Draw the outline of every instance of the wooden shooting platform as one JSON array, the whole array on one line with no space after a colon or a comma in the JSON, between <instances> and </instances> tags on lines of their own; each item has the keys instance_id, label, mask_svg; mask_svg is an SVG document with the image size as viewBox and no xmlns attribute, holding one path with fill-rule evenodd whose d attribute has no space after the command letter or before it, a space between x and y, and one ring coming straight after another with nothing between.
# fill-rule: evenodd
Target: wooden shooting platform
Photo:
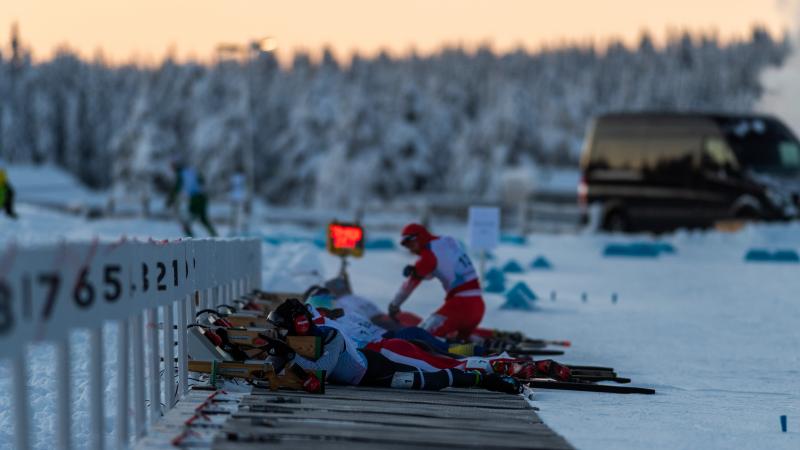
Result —
<instances>
[{"instance_id":1,"label":"wooden shooting platform","mask_svg":"<svg viewBox=\"0 0 800 450\"><path fill-rule=\"evenodd\" d=\"M317 395L293 391L273 391L257 389L242 398L238 411L231 415L214 437L212 448L222 450L243 450L267 448L300 450L325 448L346 450L426 448L521 449L572 449L571 445L543 423L523 397L472 389L448 389L438 392L327 385L325 394Z\"/></svg>"}]
</instances>

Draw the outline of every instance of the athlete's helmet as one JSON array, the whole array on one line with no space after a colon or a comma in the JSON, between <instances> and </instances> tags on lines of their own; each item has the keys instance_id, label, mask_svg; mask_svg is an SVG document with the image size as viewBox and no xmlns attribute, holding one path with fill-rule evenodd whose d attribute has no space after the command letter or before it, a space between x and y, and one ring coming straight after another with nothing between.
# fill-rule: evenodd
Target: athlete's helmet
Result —
<instances>
[{"instance_id":1,"label":"athlete's helmet","mask_svg":"<svg viewBox=\"0 0 800 450\"><path fill-rule=\"evenodd\" d=\"M416 241L423 245L424 245L431 241L434 237L424 226L416 223L410 223L404 227L401 233L401 245L406 246L412 241Z\"/></svg>"},{"instance_id":2,"label":"athlete's helmet","mask_svg":"<svg viewBox=\"0 0 800 450\"><path fill-rule=\"evenodd\" d=\"M287 330L290 335L306 335L311 334L314 327L312 316L306 306L297 299L291 298L285 301L268 315L267 320L274 325L279 328Z\"/></svg>"}]
</instances>

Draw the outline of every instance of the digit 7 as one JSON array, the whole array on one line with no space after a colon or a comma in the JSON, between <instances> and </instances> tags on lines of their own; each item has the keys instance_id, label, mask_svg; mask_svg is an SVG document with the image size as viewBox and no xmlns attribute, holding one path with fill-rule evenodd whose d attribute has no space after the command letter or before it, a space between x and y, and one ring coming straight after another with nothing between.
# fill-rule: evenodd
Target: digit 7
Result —
<instances>
[{"instance_id":1,"label":"digit 7","mask_svg":"<svg viewBox=\"0 0 800 450\"><path fill-rule=\"evenodd\" d=\"M38 276L37 280L39 284L48 286L43 309L42 310L42 320L48 320L52 314L52 312L54 305L60 286L61 279L58 273L43 273Z\"/></svg>"}]
</instances>

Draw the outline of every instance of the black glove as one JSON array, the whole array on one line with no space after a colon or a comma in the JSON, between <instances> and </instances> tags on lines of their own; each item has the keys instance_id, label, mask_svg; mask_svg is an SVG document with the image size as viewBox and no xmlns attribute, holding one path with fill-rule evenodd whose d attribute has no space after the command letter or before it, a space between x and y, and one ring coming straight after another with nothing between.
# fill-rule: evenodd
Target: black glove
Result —
<instances>
[{"instance_id":1,"label":"black glove","mask_svg":"<svg viewBox=\"0 0 800 450\"><path fill-rule=\"evenodd\" d=\"M415 267L412 265L408 265L404 267L403 271L403 275L404 277L408 277L412 275L416 276Z\"/></svg>"},{"instance_id":2,"label":"black glove","mask_svg":"<svg viewBox=\"0 0 800 450\"><path fill-rule=\"evenodd\" d=\"M494 372L483 376L480 387L492 391L517 395L523 392L524 388L519 380L517 380L510 376L494 374Z\"/></svg>"}]
</instances>

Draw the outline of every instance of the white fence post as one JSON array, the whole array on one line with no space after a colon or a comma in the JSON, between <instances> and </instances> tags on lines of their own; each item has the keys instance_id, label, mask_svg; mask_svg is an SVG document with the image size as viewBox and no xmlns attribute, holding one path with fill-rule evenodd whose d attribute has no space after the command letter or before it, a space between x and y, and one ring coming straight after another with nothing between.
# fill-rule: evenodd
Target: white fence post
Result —
<instances>
[{"instance_id":1,"label":"white fence post","mask_svg":"<svg viewBox=\"0 0 800 450\"><path fill-rule=\"evenodd\" d=\"M25 355L21 354L13 358L12 365L12 392L14 408L15 430L15 449L24 450L31 448L30 441L30 416L28 398L27 379Z\"/></svg>"},{"instance_id":2,"label":"white fence post","mask_svg":"<svg viewBox=\"0 0 800 450\"><path fill-rule=\"evenodd\" d=\"M128 447L129 425L129 330L127 319L118 320L117 362L117 411L116 409L117 444L119 449L123 450Z\"/></svg>"},{"instance_id":3,"label":"white fence post","mask_svg":"<svg viewBox=\"0 0 800 450\"><path fill-rule=\"evenodd\" d=\"M71 373L70 354L69 335L63 340L56 344L56 371L59 375L60 379L56 384L57 388L57 435L56 442L59 449L69 450L71 446Z\"/></svg>"},{"instance_id":4,"label":"white fence post","mask_svg":"<svg viewBox=\"0 0 800 450\"><path fill-rule=\"evenodd\" d=\"M174 348L173 329L174 324L173 315L173 310L174 302L171 302L163 307L163 340L164 352L163 356L164 364L164 373L165 405L164 412L171 410L173 406L175 397Z\"/></svg>"},{"instance_id":5,"label":"white fence post","mask_svg":"<svg viewBox=\"0 0 800 450\"><path fill-rule=\"evenodd\" d=\"M150 350L149 374L150 414L150 423L155 424L161 415L160 403L161 399L160 388L160 359L158 337L158 324L155 308L149 308L147 311L146 326Z\"/></svg>"},{"instance_id":6,"label":"white fence post","mask_svg":"<svg viewBox=\"0 0 800 450\"><path fill-rule=\"evenodd\" d=\"M189 303L188 320L187 325L194 323L196 312L199 305L201 309L203 304L205 295L205 290L201 289L196 291L191 295L191 299Z\"/></svg>"},{"instance_id":7,"label":"white fence post","mask_svg":"<svg viewBox=\"0 0 800 450\"><path fill-rule=\"evenodd\" d=\"M145 369L144 336L143 329L142 312L137 312L131 320L132 325L133 357L133 393L134 415L134 434L137 439L145 435L146 416Z\"/></svg>"},{"instance_id":8,"label":"white fence post","mask_svg":"<svg viewBox=\"0 0 800 450\"><path fill-rule=\"evenodd\" d=\"M104 421L103 398L104 385L103 374L103 352L102 325L90 330L89 345L90 362L89 367L89 391L91 435L90 440L90 448L97 450L102 450L104 447Z\"/></svg>"},{"instance_id":9,"label":"white fence post","mask_svg":"<svg viewBox=\"0 0 800 450\"><path fill-rule=\"evenodd\" d=\"M178 315L177 330L179 353L178 359L179 373L179 380L181 397L185 397L189 393L188 384L188 361L187 338L187 326L188 324L186 311L189 304L193 302L193 294L189 294L177 302L178 310Z\"/></svg>"}]
</instances>

